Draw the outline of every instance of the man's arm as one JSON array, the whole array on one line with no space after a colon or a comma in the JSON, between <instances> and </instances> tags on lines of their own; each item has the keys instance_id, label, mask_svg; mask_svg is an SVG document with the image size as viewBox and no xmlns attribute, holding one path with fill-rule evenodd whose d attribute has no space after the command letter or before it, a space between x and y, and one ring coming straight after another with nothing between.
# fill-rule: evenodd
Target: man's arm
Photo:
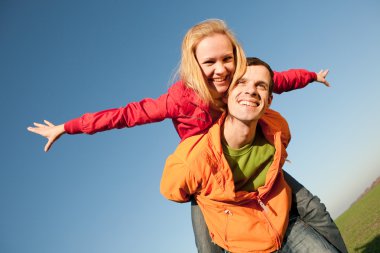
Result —
<instances>
[{"instance_id":1,"label":"man's arm","mask_svg":"<svg viewBox=\"0 0 380 253\"><path fill-rule=\"evenodd\" d=\"M184 161L175 153L168 157L165 166L162 176L161 180L160 189L161 194L166 198L173 201L180 202L185 202L189 201L191 195L195 193L198 187L198 183L194 176L192 172Z\"/></svg>"}]
</instances>

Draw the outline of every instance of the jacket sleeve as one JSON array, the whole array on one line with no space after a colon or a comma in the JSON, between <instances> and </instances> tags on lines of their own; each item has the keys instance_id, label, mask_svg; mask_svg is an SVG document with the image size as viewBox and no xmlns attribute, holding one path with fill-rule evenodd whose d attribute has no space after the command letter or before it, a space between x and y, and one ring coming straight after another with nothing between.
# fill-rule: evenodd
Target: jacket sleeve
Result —
<instances>
[{"instance_id":1,"label":"jacket sleeve","mask_svg":"<svg viewBox=\"0 0 380 253\"><path fill-rule=\"evenodd\" d=\"M290 129L288 123L285 118L282 117L281 130L282 128L281 135L281 140L285 148L289 145L291 138L291 134Z\"/></svg>"},{"instance_id":2,"label":"jacket sleeve","mask_svg":"<svg viewBox=\"0 0 380 253\"><path fill-rule=\"evenodd\" d=\"M287 71L279 72L274 71L274 75L273 79L274 83L273 92L279 94L297 89L299 89L303 88L309 84L317 79L317 74L314 72L310 72L304 69L292 69Z\"/></svg>"},{"instance_id":3,"label":"jacket sleeve","mask_svg":"<svg viewBox=\"0 0 380 253\"><path fill-rule=\"evenodd\" d=\"M93 113L87 113L78 118L69 121L64 124L65 131L69 134L75 134L82 133L91 134L112 129L117 129L161 121L167 118L171 118L176 117L177 107L169 91L168 93L162 95L156 99L147 98L140 101L127 104L125 107L106 110Z\"/></svg>"},{"instance_id":4,"label":"jacket sleeve","mask_svg":"<svg viewBox=\"0 0 380 253\"><path fill-rule=\"evenodd\" d=\"M199 183L196 179L192 172L185 162L180 158L180 156L175 153L168 157L163 172L160 185L160 191L163 196L168 199L173 201L180 202L185 202L189 201L191 195L193 195L197 191Z\"/></svg>"},{"instance_id":5,"label":"jacket sleeve","mask_svg":"<svg viewBox=\"0 0 380 253\"><path fill-rule=\"evenodd\" d=\"M268 135L265 137L269 140L273 137L273 133L278 131L282 132L280 137L282 143L285 148L287 147L291 139L291 134L290 129L288 123L284 117L279 113L278 112L268 108L259 122L264 129L273 129L273 132ZM271 142L274 143L273 139Z\"/></svg>"}]
</instances>

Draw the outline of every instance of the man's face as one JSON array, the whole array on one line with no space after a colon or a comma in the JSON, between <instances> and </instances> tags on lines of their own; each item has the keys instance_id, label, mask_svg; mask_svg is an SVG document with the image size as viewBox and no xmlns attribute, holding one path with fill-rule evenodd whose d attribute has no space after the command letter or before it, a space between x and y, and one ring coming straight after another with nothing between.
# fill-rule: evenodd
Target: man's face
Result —
<instances>
[{"instance_id":1,"label":"man's face","mask_svg":"<svg viewBox=\"0 0 380 253\"><path fill-rule=\"evenodd\" d=\"M230 116L248 124L253 121L259 120L272 101L272 95L269 95L269 86L271 79L269 70L266 67L259 65L248 66L246 72L242 78L238 81L236 85L231 91L228 97L228 111Z\"/></svg>"}]
</instances>

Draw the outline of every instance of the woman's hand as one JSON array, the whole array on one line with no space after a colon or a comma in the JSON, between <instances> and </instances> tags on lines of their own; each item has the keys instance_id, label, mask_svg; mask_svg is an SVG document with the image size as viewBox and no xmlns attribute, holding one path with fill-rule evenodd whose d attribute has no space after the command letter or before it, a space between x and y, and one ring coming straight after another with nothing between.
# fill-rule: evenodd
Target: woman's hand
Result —
<instances>
[{"instance_id":1,"label":"woman's hand","mask_svg":"<svg viewBox=\"0 0 380 253\"><path fill-rule=\"evenodd\" d=\"M48 139L48 141L44 148L44 151L47 152L55 141L59 139L65 132L64 128L64 124L58 125L57 126L46 120L43 120L45 124L37 123L33 123L35 127L28 127L27 130L34 133L38 134Z\"/></svg>"},{"instance_id":2,"label":"woman's hand","mask_svg":"<svg viewBox=\"0 0 380 253\"><path fill-rule=\"evenodd\" d=\"M324 84L325 86L330 87L330 85L328 81L326 79L327 74L328 76L329 70L321 70L321 71L317 73L317 79L316 81Z\"/></svg>"}]
</instances>

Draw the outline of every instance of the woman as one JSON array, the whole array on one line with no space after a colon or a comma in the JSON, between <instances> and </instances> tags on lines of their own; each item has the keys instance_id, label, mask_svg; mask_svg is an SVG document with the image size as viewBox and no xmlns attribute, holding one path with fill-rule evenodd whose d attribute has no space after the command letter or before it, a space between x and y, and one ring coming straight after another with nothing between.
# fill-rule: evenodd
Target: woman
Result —
<instances>
[{"instance_id":1,"label":"woman","mask_svg":"<svg viewBox=\"0 0 380 253\"><path fill-rule=\"evenodd\" d=\"M182 45L182 54L179 72L180 81L172 85L168 91L157 99L144 99L140 102L130 103L126 107L93 113L88 113L78 118L57 126L47 121L43 124L34 123L35 127L29 127L28 130L46 137L48 141L45 147L45 151L49 150L52 144L65 133L71 134L84 133L91 134L101 131L138 125L161 121L167 118L171 118L181 140L193 135L206 132L211 125L218 119L225 107L223 98L230 84L241 77L245 71L246 63L244 52L234 36L222 20L207 20L192 27L185 36ZM329 85L325 78L329 71L322 71L317 74L304 70L294 70L286 72L274 74L274 92L279 93L305 87L309 82L316 81ZM198 250L203 253L205 244L209 249L213 246L209 239L198 232L207 230L198 208L196 205L192 205L192 212L193 226ZM336 235L337 228L329 218L329 232L319 231L325 236L332 234L331 229ZM301 217L306 216L311 212L299 207ZM313 208L313 212L317 210L324 210L323 217L331 218L323 208ZM304 189L295 179L291 187ZM313 196L307 193L307 198L311 201ZM317 206L321 206L319 200ZM299 202L307 202L303 200Z\"/></svg>"}]
</instances>

